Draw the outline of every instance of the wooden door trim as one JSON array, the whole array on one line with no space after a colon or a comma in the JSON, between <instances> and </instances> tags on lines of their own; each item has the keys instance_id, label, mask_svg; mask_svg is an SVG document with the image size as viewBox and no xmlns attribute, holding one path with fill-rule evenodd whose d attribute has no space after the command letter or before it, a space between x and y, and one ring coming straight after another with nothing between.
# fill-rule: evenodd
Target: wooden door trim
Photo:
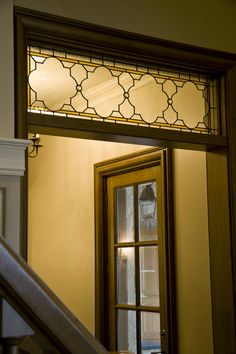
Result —
<instances>
[{"instance_id":1,"label":"wooden door trim","mask_svg":"<svg viewBox=\"0 0 236 354\"><path fill-rule=\"evenodd\" d=\"M95 335L105 346L108 344L107 331L106 305L107 297L106 281L104 275L106 271L106 224L106 214L104 206L106 202L106 182L107 178L118 174L134 171L141 168L146 168L157 165L161 165L165 183L164 187L166 204L164 207L166 216L165 224L166 232L166 250L167 278L168 300L167 308L172 310L170 315L168 311L167 318L169 333L169 343L170 353L176 354L177 350L176 308L174 253L173 210L172 179L172 151L168 149L153 148L141 151L95 164L94 168L95 188L95 281Z\"/></svg>"}]
</instances>

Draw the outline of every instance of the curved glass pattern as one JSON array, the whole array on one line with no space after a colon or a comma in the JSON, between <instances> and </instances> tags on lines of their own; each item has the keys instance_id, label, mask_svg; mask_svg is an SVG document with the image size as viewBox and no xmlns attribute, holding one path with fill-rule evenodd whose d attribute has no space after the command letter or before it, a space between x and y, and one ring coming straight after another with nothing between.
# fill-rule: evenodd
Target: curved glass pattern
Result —
<instances>
[{"instance_id":1,"label":"curved glass pattern","mask_svg":"<svg viewBox=\"0 0 236 354\"><path fill-rule=\"evenodd\" d=\"M30 46L28 50L28 111L38 113L57 115L70 118L85 119L107 122L157 128L172 129L182 131L210 134L219 134L218 117L217 80L203 75L189 72L169 70L158 67L147 67L119 62L115 58L98 57L87 55L78 55Z\"/></svg>"}]
</instances>

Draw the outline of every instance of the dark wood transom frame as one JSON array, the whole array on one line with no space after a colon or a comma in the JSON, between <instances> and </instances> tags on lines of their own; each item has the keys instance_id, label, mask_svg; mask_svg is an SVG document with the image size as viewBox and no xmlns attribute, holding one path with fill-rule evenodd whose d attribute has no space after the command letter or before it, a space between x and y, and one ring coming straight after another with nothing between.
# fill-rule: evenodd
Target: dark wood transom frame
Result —
<instances>
[{"instance_id":1,"label":"dark wood transom frame","mask_svg":"<svg viewBox=\"0 0 236 354\"><path fill-rule=\"evenodd\" d=\"M33 132L41 132L52 134L102 140L138 143L149 145L202 150L207 151L208 200L209 210L210 267L211 275L213 326L214 353L219 354L223 352L236 353L235 314L236 253L235 238L236 214L236 165L236 98L236 55L177 43L111 29L104 27L81 22L15 7L15 83L16 97L15 114L16 138L27 138L28 129ZM151 130L146 128L123 126L115 127L109 123L81 121L77 122L54 117L41 119L37 114L27 113L27 89L26 48L28 43L82 50L112 55L125 60L136 60L147 65L153 63L210 73L222 78L221 101L221 130L224 134L220 136L212 136L179 132L160 129ZM22 184L22 254L26 256L27 237L26 239L27 211L26 192L27 183L26 177Z\"/></svg>"}]
</instances>

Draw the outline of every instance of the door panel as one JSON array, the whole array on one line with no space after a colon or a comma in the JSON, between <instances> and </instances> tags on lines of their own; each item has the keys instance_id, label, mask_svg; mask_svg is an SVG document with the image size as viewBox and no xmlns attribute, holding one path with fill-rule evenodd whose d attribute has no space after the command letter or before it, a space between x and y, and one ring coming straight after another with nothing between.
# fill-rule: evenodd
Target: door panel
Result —
<instances>
[{"instance_id":1,"label":"door panel","mask_svg":"<svg viewBox=\"0 0 236 354\"><path fill-rule=\"evenodd\" d=\"M160 164L152 167L143 168L130 172L118 174L107 178L108 209L107 216L108 268L108 292L109 336L110 350L123 350L130 351L136 354L157 352L166 347L165 335L161 337L161 330L166 331L167 313L165 297L166 291L166 283L164 277L165 260L164 253L165 246L164 233L163 183Z\"/></svg>"}]
</instances>

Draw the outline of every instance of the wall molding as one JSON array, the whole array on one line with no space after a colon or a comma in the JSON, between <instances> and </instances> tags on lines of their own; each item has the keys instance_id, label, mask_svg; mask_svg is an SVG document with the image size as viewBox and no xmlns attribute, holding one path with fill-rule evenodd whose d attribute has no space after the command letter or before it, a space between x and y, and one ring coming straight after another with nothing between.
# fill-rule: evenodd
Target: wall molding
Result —
<instances>
[{"instance_id":1,"label":"wall molding","mask_svg":"<svg viewBox=\"0 0 236 354\"><path fill-rule=\"evenodd\" d=\"M27 147L31 144L31 140L20 139L16 139L0 138L0 175L6 175L23 176L25 171L25 151Z\"/></svg>"}]
</instances>

